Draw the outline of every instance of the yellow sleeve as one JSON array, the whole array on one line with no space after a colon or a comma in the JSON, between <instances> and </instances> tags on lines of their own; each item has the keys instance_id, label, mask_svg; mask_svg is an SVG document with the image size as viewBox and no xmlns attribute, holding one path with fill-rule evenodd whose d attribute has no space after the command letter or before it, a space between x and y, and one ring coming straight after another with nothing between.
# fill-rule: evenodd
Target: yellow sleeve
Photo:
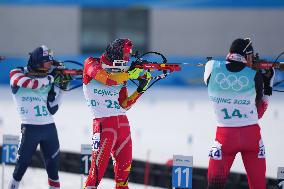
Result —
<instances>
[{"instance_id":1,"label":"yellow sleeve","mask_svg":"<svg viewBox=\"0 0 284 189\"><path fill-rule=\"evenodd\" d=\"M102 69L98 71L94 79L103 83L107 85L116 85L121 84L129 79L129 74L124 72L120 73L108 73L106 70Z\"/></svg>"}]
</instances>

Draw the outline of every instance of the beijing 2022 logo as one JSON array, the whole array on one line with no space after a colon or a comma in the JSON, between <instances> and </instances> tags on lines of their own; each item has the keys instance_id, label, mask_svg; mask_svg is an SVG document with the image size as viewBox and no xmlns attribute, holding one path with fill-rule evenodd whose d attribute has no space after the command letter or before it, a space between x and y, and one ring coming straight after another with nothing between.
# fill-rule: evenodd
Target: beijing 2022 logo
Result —
<instances>
[{"instance_id":1,"label":"beijing 2022 logo","mask_svg":"<svg viewBox=\"0 0 284 189\"><path fill-rule=\"evenodd\" d=\"M244 87L248 86L249 82L249 80L246 76L242 76L238 77L234 75L231 74L227 76L223 73L218 73L215 78L215 82L219 85L221 89L226 90L231 89L235 91L239 91L243 89Z\"/></svg>"}]
</instances>

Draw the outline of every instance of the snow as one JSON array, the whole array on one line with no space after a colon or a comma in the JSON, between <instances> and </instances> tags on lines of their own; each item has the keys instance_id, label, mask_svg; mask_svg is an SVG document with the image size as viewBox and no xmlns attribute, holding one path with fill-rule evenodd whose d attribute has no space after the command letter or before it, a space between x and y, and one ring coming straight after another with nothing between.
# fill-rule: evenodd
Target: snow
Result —
<instances>
[{"instance_id":1,"label":"snow","mask_svg":"<svg viewBox=\"0 0 284 189\"><path fill-rule=\"evenodd\" d=\"M47 179L47 175L45 171L45 170L37 168L28 168L20 184L19 188L22 189L48 189ZM68 173L59 172L60 181L61 187L63 189L82 189L82 182L85 177L81 175ZM109 179L103 178L98 188L99 189L109 189L114 188L115 182L111 179ZM10 181L14 166L5 166L5 171L4 188L7 188ZM146 189L146 186L132 183L128 183L130 188L141 189ZM147 189L160 189L162 188L148 186Z\"/></svg>"},{"instance_id":2,"label":"snow","mask_svg":"<svg viewBox=\"0 0 284 189\"><path fill-rule=\"evenodd\" d=\"M154 86L151 90L147 91L131 109L127 113L131 126L133 146L133 159L146 160L148 151L150 154L149 161L164 164L175 154L186 155L193 155L195 167L200 167L207 168L208 164L208 153L210 148L214 141L216 126L214 111L208 99L206 88L158 88ZM86 104L83 94L82 89L75 90L66 93L61 106L60 111L56 114L55 119L60 140L61 151L70 151L79 153L81 144L87 144L91 142L92 126L91 114ZM284 113L283 93L274 93L267 111L260 123L263 140L266 147L267 163L267 177L276 178L277 170L278 167L284 166L284 153L283 149L284 143L282 136L284 132ZM10 89L5 85L0 88L0 138L4 134L14 134L19 135L20 131L20 126L19 117L16 112L16 108L12 100ZM231 170L236 172L245 173L243 164L239 155L238 155Z\"/></svg>"}]
</instances>

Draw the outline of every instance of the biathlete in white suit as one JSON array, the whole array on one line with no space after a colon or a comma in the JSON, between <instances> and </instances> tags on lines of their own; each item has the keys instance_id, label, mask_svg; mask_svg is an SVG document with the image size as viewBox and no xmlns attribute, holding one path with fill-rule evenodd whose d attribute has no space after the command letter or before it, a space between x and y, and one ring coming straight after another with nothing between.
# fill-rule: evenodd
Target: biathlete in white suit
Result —
<instances>
[{"instance_id":1,"label":"biathlete in white suit","mask_svg":"<svg viewBox=\"0 0 284 189\"><path fill-rule=\"evenodd\" d=\"M106 170L110 156L112 157L114 163L115 183L115 189L128 189L128 179L131 168L132 158L132 142L129 122L126 115L126 112L138 99L142 95L150 81L151 76L149 72L145 72L143 76L147 79L141 79L138 87L133 94L128 97L127 89L125 83L130 79L137 79L142 73L142 69L136 68L126 71L124 70L123 66L129 61L131 52L133 47L132 42L128 39L117 39L108 45L105 51L100 58L96 58L90 57L85 60L83 76L83 88L85 97L93 115L93 148L91 166L88 177L85 184L85 189L96 189L98 186Z\"/></svg>"},{"instance_id":2,"label":"biathlete in white suit","mask_svg":"<svg viewBox=\"0 0 284 189\"><path fill-rule=\"evenodd\" d=\"M266 75L249 67L252 65L253 49L251 39L238 39L234 40L230 48L230 52L227 56L226 61L218 61L212 60L206 63L204 76L204 80L208 88L209 98L213 105L218 123L215 141L209 154L210 158L208 172L208 189L220 189L224 188L232 164L237 153L241 153L242 158L247 174L248 181L250 189L265 189L266 185L265 172L266 172L265 149L261 136L258 121L262 117L268 106L268 96L272 94L272 86L274 70L265 70Z\"/></svg>"},{"instance_id":3,"label":"biathlete in white suit","mask_svg":"<svg viewBox=\"0 0 284 189\"><path fill-rule=\"evenodd\" d=\"M17 189L21 180L25 173L31 161L32 157L38 145L40 145L40 148L43 155L45 166L47 172L49 189L59 189L60 185L58 173L59 147L59 142L56 127L52 116L57 112L62 95L62 93L60 89L54 86L54 77L47 74L51 69L54 60L51 50L44 46L40 46L33 51L30 55L26 69L22 67L11 70L10 75L10 83L14 100L16 104L21 120L21 140L19 145L17 162L13 173L13 177L9 185L8 189ZM33 76L32 71L33 73L39 76Z\"/></svg>"}]
</instances>

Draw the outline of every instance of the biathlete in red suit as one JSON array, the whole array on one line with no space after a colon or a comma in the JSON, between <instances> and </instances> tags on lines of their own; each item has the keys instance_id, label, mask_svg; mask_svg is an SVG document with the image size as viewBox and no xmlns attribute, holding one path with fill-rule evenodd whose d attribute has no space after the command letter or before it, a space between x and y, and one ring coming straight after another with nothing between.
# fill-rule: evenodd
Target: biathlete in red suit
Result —
<instances>
[{"instance_id":1,"label":"biathlete in red suit","mask_svg":"<svg viewBox=\"0 0 284 189\"><path fill-rule=\"evenodd\" d=\"M96 189L98 186L106 170L110 156L111 155L114 163L115 183L115 189L128 189L128 179L132 161L132 143L129 123L126 114L126 110L132 106L142 94L149 83L151 76L149 72L145 72L146 79L140 80L137 90L128 98L126 83L130 79L137 79L144 70L136 68L126 71L124 65L129 61L129 57L132 50L132 42L128 39L117 39L109 44L100 58L96 58L90 57L85 60L83 78L83 88L85 97L93 115L93 126L92 149L93 147L91 166L88 177L85 184L85 189Z\"/></svg>"},{"instance_id":2,"label":"biathlete in red suit","mask_svg":"<svg viewBox=\"0 0 284 189\"><path fill-rule=\"evenodd\" d=\"M241 153L242 159L246 170L250 189L265 189L266 185L265 172L266 172L265 151L264 145L262 141L258 121L262 117L268 106L268 96L272 94L272 86L274 70L264 70L265 74L247 67L252 65L253 49L251 39L236 39L232 44L228 55L225 61L218 61L212 60L206 63L204 76L204 80L208 88L209 98L214 107L218 124L215 142L210 151L209 155L210 159L208 171L208 189L220 189L225 188L225 184L235 157L237 153Z\"/></svg>"}]
</instances>

